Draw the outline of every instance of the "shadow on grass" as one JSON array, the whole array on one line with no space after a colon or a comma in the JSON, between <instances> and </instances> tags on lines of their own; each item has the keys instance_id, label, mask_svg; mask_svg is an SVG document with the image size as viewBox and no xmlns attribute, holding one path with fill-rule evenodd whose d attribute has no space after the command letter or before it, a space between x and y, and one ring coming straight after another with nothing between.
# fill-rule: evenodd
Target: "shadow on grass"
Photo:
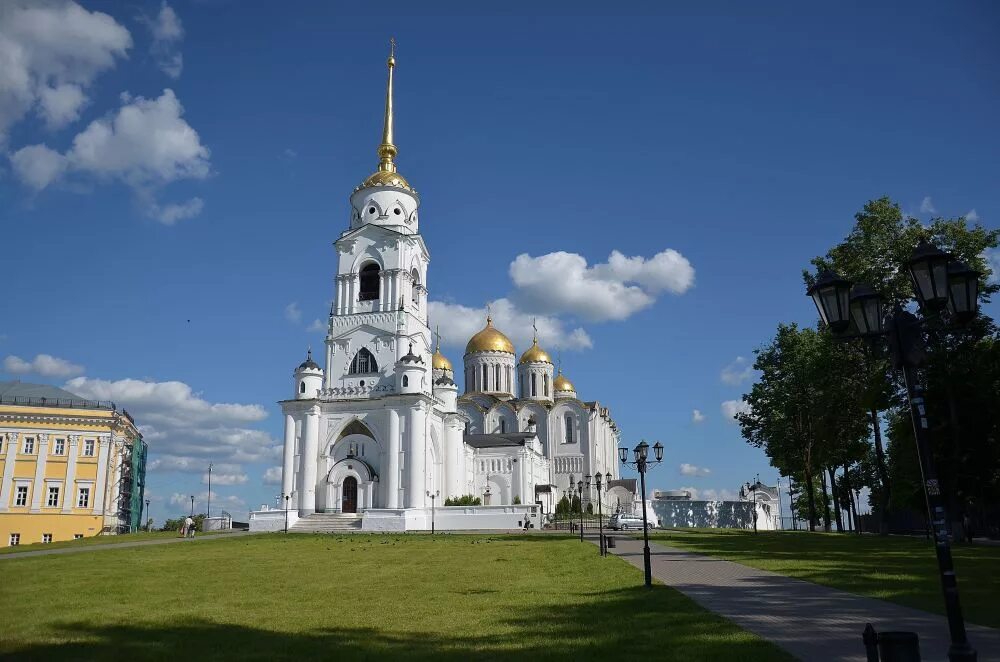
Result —
<instances>
[{"instance_id":1,"label":"shadow on grass","mask_svg":"<svg viewBox=\"0 0 1000 662\"><path fill-rule=\"evenodd\" d=\"M686 660L791 660L777 648L735 628L722 619L698 609L690 601L664 588L636 588L584 594L580 604L567 604L565 608L521 610L486 626L476 635L460 634L449 627L443 632L387 631L378 628L379 614L371 614L371 628L321 628L298 632L290 631L296 621L296 613L275 614L273 624L232 624L195 619L148 625L75 622L59 622L45 635L50 639L75 639L56 643L22 643L7 641L0 649L4 660L51 660L191 660L408 659L462 660L479 659L551 660L630 659ZM331 622L337 609L363 608L364 599L331 600Z\"/></svg>"}]
</instances>

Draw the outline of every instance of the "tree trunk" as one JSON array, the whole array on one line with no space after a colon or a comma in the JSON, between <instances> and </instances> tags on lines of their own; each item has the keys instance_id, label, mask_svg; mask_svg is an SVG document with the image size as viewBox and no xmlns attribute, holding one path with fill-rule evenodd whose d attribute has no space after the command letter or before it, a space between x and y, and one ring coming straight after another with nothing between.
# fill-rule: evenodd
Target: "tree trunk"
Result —
<instances>
[{"instance_id":1,"label":"tree trunk","mask_svg":"<svg viewBox=\"0 0 1000 662\"><path fill-rule=\"evenodd\" d=\"M824 528L825 532L831 532L831 516L829 502L829 494L827 490L826 477L821 467L819 472L823 499L823 514Z\"/></svg>"},{"instance_id":2,"label":"tree trunk","mask_svg":"<svg viewBox=\"0 0 1000 662\"><path fill-rule=\"evenodd\" d=\"M807 494L809 525L809 530L814 532L818 521L816 509L813 477L807 461L805 474Z\"/></svg>"},{"instance_id":3,"label":"tree trunk","mask_svg":"<svg viewBox=\"0 0 1000 662\"><path fill-rule=\"evenodd\" d=\"M843 532L845 529L843 521L841 505L835 480L835 467L827 467L827 473L829 477L831 493L832 493L835 518L838 532Z\"/></svg>"},{"instance_id":4,"label":"tree trunk","mask_svg":"<svg viewBox=\"0 0 1000 662\"><path fill-rule=\"evenodd\" d=\"M860 533L858 517L858 510L854 498L854 487L850 479L849 468L847 464L844 465L845 486L848 499L848 506L851 518L851 528L853 532Z\"/></svg>"},{"instance_id":5,"label":"tree trunk","mask_svg":"<svg viewBox=\"0 0 1000 662\"><path fill-rule=\"evenodd\" d=\"M879 498L879 535L888 535L888 523L887 519L891 486L888 469L882 444L879 416L878 410L873 407L870 412L874 435L874 444L876 456L876 465L882 489Z\"/></svg>"}]
</instances>

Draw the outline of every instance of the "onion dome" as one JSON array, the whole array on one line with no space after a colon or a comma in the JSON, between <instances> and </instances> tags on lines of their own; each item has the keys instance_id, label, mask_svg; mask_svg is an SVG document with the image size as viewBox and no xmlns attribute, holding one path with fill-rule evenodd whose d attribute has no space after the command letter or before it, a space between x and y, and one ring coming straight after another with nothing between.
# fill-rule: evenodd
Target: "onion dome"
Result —
<instances>
[{"instance_id":1,"label":"onion dome","mask_svg":"<svg viewBox=\"0 0 1000 662\"><path fill-rule=\"evenodd\" d=\"M405 363L423 363L422 357L415 355L412 351L412 343L409 343L409 349L407 354L401 357L400 362Z\"/></svg>"},{"instance_id":2,"label":"onion dome","mask_svg":"<svg viewBox=\"0 0 1000 662\"><path fill-rule=\"evenodd\" d=\"M311 347L307 351L307 356L306 360L299 365L297 369L298 370L310 369L315 370L321 370L320 366L313 361L311 354Z\"/></svg>"},{"instance_id":3,"label":"onion dome","mask_svg":"<svg viewBox=\"0 0 1000 662\"><path fill-rule=\"evenodd\" d=\"M440 352L440 334L437 328L435 330L436 342L435 349L432 358L432 369L453 372L453 368L451 362Z\"/></svg>"},{"instance_id":4,"label":"onion dome","mask_svg":"<svg viewBox=\"0 0 1000 662\"><path fill-rule=\"evenodd\" d=\"M552 364L551 356L541 348L537 343L537 338L535 338L531 347L521 355L519 362L521 364L541 362Z\"/></svg>"},{"instance_id":5,"label":"onion dome","mask_svg":"<svg viewBox=\"0 0 1000 662\"><path fill-rule=\"evenodd\" d=\"M515 355L514 346L507 336L493 326L492 318L488 316L486 326L472 337L469 341L466 348L466 354L470 354L480 352L499 352Z\"/></svg>"},{"instance_id":6,"label":"onion dome","mask_svg":"<svg viewBox=\"0 0 1000 662\"><path fill-rule=\"evenodd\" d=\"M560 368L560 371L553 381L553 387L555 392L564 391L571 391L575 392L575 388L571 381L563 375Z\"/></svg>"}]
</instances>

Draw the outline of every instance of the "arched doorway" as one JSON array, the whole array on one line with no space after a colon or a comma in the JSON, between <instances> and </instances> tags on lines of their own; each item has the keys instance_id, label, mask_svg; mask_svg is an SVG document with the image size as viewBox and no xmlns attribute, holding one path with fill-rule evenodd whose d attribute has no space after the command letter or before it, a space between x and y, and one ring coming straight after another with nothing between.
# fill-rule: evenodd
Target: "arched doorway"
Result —
<instances>
[{"instance_id":1,"label":"arched doorway","mask_svg":"<svg viewBox=\"0 0 1000 662\"><path fill-rule=\"evenodd\" d=\"M344 479L342 487L342 513L357 513L357 498L358 486L356 478L349 476Z\"/></svg>"}]
</instances>

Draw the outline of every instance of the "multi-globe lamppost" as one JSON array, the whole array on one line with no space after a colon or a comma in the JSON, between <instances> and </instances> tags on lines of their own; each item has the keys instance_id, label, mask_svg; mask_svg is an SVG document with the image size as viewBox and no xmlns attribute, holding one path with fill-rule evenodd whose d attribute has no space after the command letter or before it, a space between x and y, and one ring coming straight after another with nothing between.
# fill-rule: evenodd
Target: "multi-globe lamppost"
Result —
<instances>
[{"instance_id":1,"label":"multi-globe lamppost","mask_svg":"<svg viewBox=\"0 0 1000 662\"><path fill-rule=\"evenodd\" d=\"M980 273L930 244L922 240L906 264L923 319L897 305L892 311L886 311L878 294L866 285L853 283L830 271L824 272L808 290L824 323L840 338L864 338L874 345L878 338L887 338L892 366L901 371L907 392L928 513L934 532L936 554L951 638L948 658L952 661L974 661L978 657L967 638L949 540L948 524L930 446L928 418L923 386L918 379L918 370L925 364L925 349L921 326L943 328L947 323L964 324L977 316Z\"/></svg>"},{"instance_id":2,"label":"multi-globe lamppost","mask_svg":"<svg viewBox=\"0 0 1000 662\"><path fill-rule=\"evenodd\" d=\"M637 470L640 476L640 482L643 522L645 586L652 587L652 580L650 554L648 539L648 529L646 499L645 474L649 467L657 465L662 462L663 452L663 445L658 441L653 445L655 461L648 461L648 454L649 446L643 439L633 450L635 459L631 462L628 461L628 449L624 447L619 447L619 458L622 464L633 467Z\"/></svg>"},{"instance_id":3,"label":"multi-globe lamppost","mask_svg":"<svg viewBox=\"0 0 1000 662\"><path fill-rule=\"evenodd\" d=\"M754 483L747 482L745 486L741 490L744 497L748 494L752 492L753 498L753 510L752 519L754 532L757 533L758 529L757 522L758 518L757 511L757 502L756 495L757 487L760 483L759 474L757 474L756 479Z\"/></svg>"},{"instance_id":4,"label":"multi-globe lamppost","mask_svg":"<svg viewBox=\"0 0 1000 662\"><path fill-rule=\"evenodd\" d=\"M584 524L583 513L583 495L584 483L582 480L577 482L577 490L578 496L580 503L580 541L583 542L584 540L584 535L583 528ZM589 486L589 480L588 483Z\"/></svg>"},{"instance_id":5,"label":"multi-globe lamppost","mask_svg":"<svg viewBox=\"0 0 1000 662\"><path fill-rule=\"evenodd\" d=\"M603 512L601 495L602 483L602 475L598 472L594 477L595 484L597 491L598 498L599 532L599 546L601 556L606 555L606 549L605 540L603 532ZM589 474L585 476L588 491L591 478ZM610 473L606 473L606 483L610 483L612 477Z\"/></svg>"}]
</instances>

